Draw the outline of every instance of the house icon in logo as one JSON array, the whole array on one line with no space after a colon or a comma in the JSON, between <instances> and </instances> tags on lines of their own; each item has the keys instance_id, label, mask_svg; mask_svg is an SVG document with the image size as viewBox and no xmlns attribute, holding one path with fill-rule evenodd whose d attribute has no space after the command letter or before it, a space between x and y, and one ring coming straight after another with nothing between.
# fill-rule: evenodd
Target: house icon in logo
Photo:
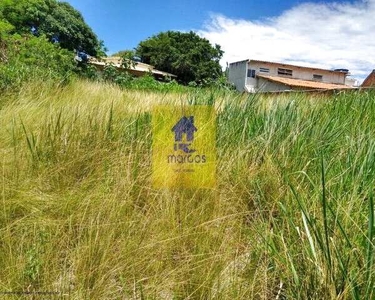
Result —
<instances>
[{"instance_id":1,"label":"house icon in logo","mask_svg":"<svg viewBox=\"0 0 375 300\"><path fill-rule=\"evenodd\" d=\"M186 138L185 142L192 142L194 139L194 134L197 130L197 129L194 124L194 116L190 116L188 117L184 116L172 127L171 131L174 132L175 138L175 143L176 141L174 148L176 152L178 148L179 149L185 151L183 152L189 153L193 152L196 150L189 149L190 143L184 143L183 141L183 137L185 134Z\"/></svg>"},{"instance_id":2,"label":"house icon in logo","mask_svg":"<svg viewBox=\"0 0 375 300\"><path fill-rule=\"evenodd\" d=\"M172 130L175 134L175 142L182 142L183 134L186 134L186 141L190 142L194 140L194 134L197 130L197 129L194 125L194 117L192 116L186 117L184 116L176 123L172 129Z\"/></svg>"}]
</instances>

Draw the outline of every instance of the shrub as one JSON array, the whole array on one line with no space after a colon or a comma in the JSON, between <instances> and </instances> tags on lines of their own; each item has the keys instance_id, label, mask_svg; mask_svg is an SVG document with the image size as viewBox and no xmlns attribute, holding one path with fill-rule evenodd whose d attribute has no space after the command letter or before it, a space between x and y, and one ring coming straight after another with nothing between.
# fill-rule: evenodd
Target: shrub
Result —
<instances>
[{"instance_id":1,"label":"shrub","mask_svg":"<svg viewBox=\"0 0 375 300\"><path fill-rule=\"evenodd\" d=\"M49 79L57 80L59 82L64 82L68 80L76 69L76 65L73 59L73 53L49 42L45 36L39 37L14 35L12 36L7 36L1 40L3 49L2 53L5 63L0 66L0 90L13 89L19 87L22 83L31 79L38 79L42 80Z\"/></svg>"}]
</instances>

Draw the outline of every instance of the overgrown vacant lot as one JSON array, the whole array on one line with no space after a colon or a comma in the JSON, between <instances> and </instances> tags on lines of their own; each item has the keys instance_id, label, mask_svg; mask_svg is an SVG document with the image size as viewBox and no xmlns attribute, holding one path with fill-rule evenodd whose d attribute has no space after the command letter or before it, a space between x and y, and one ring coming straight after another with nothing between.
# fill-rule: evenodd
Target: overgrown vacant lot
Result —
<instances>
[{"instance_id":1,"label":"overgrown vacant lot","mask_svg":"<svg viewBox=\"0 0 375 300\"><path fill-rule=\"evenodd\" d=\"M56 291L70 299L374 299L374 233L373 200L375 161L375 93L369 92L335 94L330 96L309 96L301 94L279 95L265 98L203 91L188 94L124 91L112 86L76 80L63 88L38 83L26 86L17 93L0 96L0 291ZM215 190L154 190L151 185L151 106L158 103L181 105L181 103L216 105L217 113L218 184ZM23 299L15 294L8 299Z\"/></svg>"}]
</instances>

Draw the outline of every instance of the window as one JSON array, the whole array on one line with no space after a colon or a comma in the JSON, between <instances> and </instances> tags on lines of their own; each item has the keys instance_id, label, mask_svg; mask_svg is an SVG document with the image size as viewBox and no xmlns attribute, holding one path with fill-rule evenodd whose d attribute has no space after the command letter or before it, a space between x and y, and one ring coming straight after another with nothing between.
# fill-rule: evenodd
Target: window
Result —
<instances>
[{"instance_id":1,"label":"window","mask_svg":"<svg viewBox=\"0 0 375 300\"><path fill-rule=\"evenodd\" d=\"M270 69L268 68L260 67L260 72L267 73L271 72L270 71Z\"/></svg>"},{"instance_id":2,"label":"window","mask_svg":"<svg viewBox=\"0 0 375 300\"><path fill-rule=\"evenodd\" d=\"M324 80L323 79L323 76L322 75L314 74L313 75L313 80L320 81Z\"/></svg>"},{"instance_id":3,"label":"window","mask_svg":"<svg viewBox=\"0 0 375 300\"><path fill-rule=\"evenodd\" d=\"M250 78L255 78L255 70L251 69L248 69L247 72L247 77Z\"/></svg>"},{"instance_id":4,"label":"window","mask_svg":"<svg viewBox=\"0 0 375 300\"><path fill-rule=\"evenodd\" d=\"M278 75L292 76L293 71L289 69L279 68L278 69Z\"/></svg>"}]
</instances>

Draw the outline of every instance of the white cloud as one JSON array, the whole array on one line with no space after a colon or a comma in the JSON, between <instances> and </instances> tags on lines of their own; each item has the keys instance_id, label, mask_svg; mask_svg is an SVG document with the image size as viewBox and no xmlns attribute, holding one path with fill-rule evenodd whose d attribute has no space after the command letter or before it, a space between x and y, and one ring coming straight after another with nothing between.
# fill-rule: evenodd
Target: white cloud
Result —
<instances>
[{"instance_id":1,"label":"white cloud","mask_svg":"<svg viewBox=\"0 0 375 300\"><path fill-rule=\"evenodd\" d=\"M280 16L270 19L255 21L249 20L231 19L223 15L213 14L210 19L198 33L209 40L220 45L225 52L222 62L223 67L227 63L243 60L248 58L288 63L332 69L337 68L348 68L353 76L359 79L364 79L375 66L375 0L368 0L351 3L305 3L283 12Z\"/></svg>"}]
</instances>

